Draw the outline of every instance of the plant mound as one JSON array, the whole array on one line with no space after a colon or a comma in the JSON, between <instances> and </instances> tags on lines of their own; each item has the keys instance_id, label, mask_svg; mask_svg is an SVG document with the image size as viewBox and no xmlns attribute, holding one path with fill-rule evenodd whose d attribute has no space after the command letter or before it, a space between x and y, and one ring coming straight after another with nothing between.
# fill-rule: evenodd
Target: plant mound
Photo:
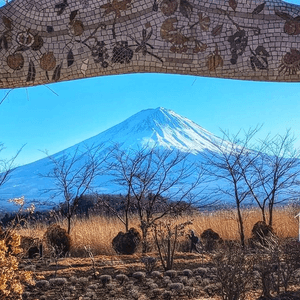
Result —
<instances>
[{"instance_id":1,"label":"plant mound","mask_svg":"<svg viewBox=\"0 0 300 300\"><path fill-rule=\"evenodd\" d=\"M4 232L0 226L0 299L15 300L22 299L22 295L24 291L24 284L34 284L32 277L32 272L28 271L23 271L19 269L19 256L22 252L22 249L20 247L20 236L11 231Z\"/></svg>"},{"instance_id":2,"label":"plant mound","mask_svg":"<svg viewBox=\"0 0 300 300\"><path fill-rule=\"evenodd\" d=\"M211 229L205 229L201 235L201 239L203 243L204 249L209 252L214 250L216 249L218 244L222 242L222 238L220 237L218 233L217 233Z\"/></svg>"},{"instance_id":3,"label":"plant mound","mask_svg":"<svg viewBox=\"0 0 300 300\"><path fill-rule=\"evenodd\" d=\"M47 245L51 248L55 250L55 254L59 256L64 256L70 251L71 245L71 239L69 235L66 230L62 228L58 225L56 224L52 224L47 230L44 235L44 240L46 241Z\"/></svg>"},{"instance_id":4,"label":"plant mound","mask_svg":"<svg viewBox=\"0 0 300 300\"><path fill-rule=\"evenodd\" d=\"M124 233L125 232L119 232L116 237L112 240L112 246L116 253L120 254L131 255L135 253L139 244L140 244L141 238L141 237L138 231L134 228L130 228L128 232Z\"/></svg>"},{"instance_id":5,"label":"plant mound","mask_svg":"<svg viewBox=\"0 0 300 300\"><path fill-rule=\"evenodd\" d=\"M42 244L40 240L39 239L27 236L21 236L21 242L20 246L23 250L23 254L29 258L30 259L34 258L37 255L42 256Z\"/></svg>"},{"instance_id":6,"label":"plant mound","mask_svg":"<svg viewBox=\"0 0 300 300\"><path fill-rule=\"evenodd\" d=\"M276 237L275 236L273 229L270 225L268 225L263 221L259 221L253 225L251 242L255 244L258 244L265 245L269 242L272 237Z\"/></svg>"}]
</instances>

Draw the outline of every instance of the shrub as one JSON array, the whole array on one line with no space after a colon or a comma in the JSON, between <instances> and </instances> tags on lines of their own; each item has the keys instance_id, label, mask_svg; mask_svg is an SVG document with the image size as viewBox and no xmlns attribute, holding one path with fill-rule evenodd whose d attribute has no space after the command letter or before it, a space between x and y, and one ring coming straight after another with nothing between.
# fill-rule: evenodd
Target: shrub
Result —
<instances>
[{"instance_id":1,"label":"shrub","mask_svg":"<svg viewBox=\"0 0 300 300\"><path fill-rule=\"evenodd\" d=\"M67 279L63 277L61 278L51 278L49 281L50 285L55 286L62 286L67 284Z\"/></svg>"},{"instance_id":2,"label":"shrub","mask_svg":"<svg viewBox=\"0 0 300 300\"><path fill-rule=\"evenodd\" d=\"M100 276L100 280L101 282L103 287L104 287L111 282L112 278L110 275L102 275Z\"/></svg>"},{"instance_id":3,"label":"shrub","mask_svg":"<svg viewBox=\"0 0 300 300\"><path fill-rule=\"evenodd\" d=\"M145 266L146 271L148 274L152 272L157 264L157 259L154 257L143 257L142 256L141 261Z\"/></svg>"},{"instance_id":4,"label":"shrub","mask_svg":"<svg viewBox=\"0 0 300 300\"><path fill-rule=\"evenodd\" d=\"M220 290L223 300L228 300L245 299L246 293L252 286L251 285L252 280L253 276L253 261L246 256L243 249L233 248L229 248L227 249L223 249L215 255L214 260L216 267L216 279L217 283L220 287Z\"/></svg>"},{"instance_id":5,"label":"shrub","mask_svg":"<svg viewBox=\"0 0 300 300\"><path fill-rule=\"evenodd\" d=\"M171 278L175 278L177 275L177 271L175 270L168 270L165 272L165 276L167 276Z\"/></svg>"},{"instance_id":6,"label":"shrub","mask_svg":"<svg viewBox=\"0 0 300 300\"><path fill-rule=\"evenodd\" d=\"M44 235L44 239L46 240L46 244L55 249L55 254L59 256L64 256L70 251L71 245L71 239L69 235L66 230L62 228L58 225L56 224L52 224L47 230Z\"/></svg>"},{"instance_id":7,"label":"shrub","mask_svg":"<svg viewBox=\"0 0 300 300\"><path fill-rule=\"evenodd\" d=\"M122 285L124 282L129 280L130 279L126 276L128 275L123 274L120 274L116 275L116 280Z\"/></svg>"},{"instance_id":8,"label":"shrub","mask_svg":"<svg viewBox=\"0 0 300 300\"><path fill-rule=\"evenodd\" d=\"M212 229L208 229L202 232L204 233L201 234L201 238L203 242L204 248L205 250L210 252L216 249L218 243L222 242L222 240L219 235L219 234L212 230Z\"/></svg>"},{"instance_id":9,"label":"shrub","mask_svg":"<svg viewBox=\"0 0 300 300\"><path fill-rule=\"evenodd\" d=\"M153 271L151 274L151 276L155 278L159 278L159 279L163 277L163 274L159 271Z\"/></svg>"},{"instance_id":10,"label":"shrub","mask_svg":"<svg viewBox=\"0 0 300 300\"><path fill-rule=\"evenodd\" d=\"M273 228L269 225L268 225L263 221L258 221L258 222L254 224L252 231L252 237L251 241L255 243L256 244L265 245L269 243L268 240L269 239L274 237L274 233Z\"/></svg>"},{"instance_id":11,"label":"shrub","mask_svg":"<svg viewBox=\"0 0 300 300\"><path fill-rule=\"evenodd\" d=\"M136 272L132 274L132 277L137 279L141 281L144 279L145 279L146 275L144 272Z\"/></svg>"},{"instance_id":12,"label":"shrub","mask_svg":"<svg viewBox=\"0 0 300 300\"><path fill-rule=\"evenodd\" d=\"M177 250L179 237L184 236L186 228L185 227L193 223L191 221L187 221L183 223L177 224L169 218L162 221L157 222L157 224L153 224L152 227L153 236L157 250L158 250L159 258L163 267L165 271L172 269L174 258L175 251Z\"/></svg>"},{"instance_id":13,"label":"shrub","mask_svg":"<svg viewBox=\"0 0 300 300\"><path fill-rule=\"evenodd\" d=\"M183 290L184 286L182 283L171 283L169 286L170 290L174 290L178 291L178 292Z\"/></svg>"},{"instance_id":14,"label":"shrub","mask_svg":"<svg viewBox=\"0 0 300 300\"><path fill-rule=\"evenodd\" d=\"M23 255L26 256L30 259L34 258L36 254L37 255L42 256L42 245L40 240L38 239L27 236L21 236L21 242L20 246L23 250Z\"/></svg>"},{"instance_id":15,"label":"shrub","mask_svg":"<svg viewBox=\"0 0 300 300\"><path fill-rule=\"evenodd\" d=\"M135 253L139 244L141 240L141 237L138 231L134 228L130 228L128 232L124 233L123 232L119 232L117 236L113 239L112 244L113 249L119 254L125 254L130 255Z\"/></svg>"},{"instance_id":16,"label":"shrub","mask_svg":"<svg viewBox=\"0 0 300 300\"><path fill-rule=\"evenodd\" d=\"M193 276L193 272L189 269L184 269L182 272L184 276L190 277L189 278Z\"/></svg>"},{"instance_id":17,"label":"shrub","mask_svg":"<svg viewBox=\"0 0 300 300\"><path fill-rule=\"evenodd\" d=\"M18 269L19 261L18 255L23 251L20 247L20 236L12 232L6 232L2 231L0 239L0 299L21 299L24 289L24 283L34 284L32 277L32 272L28 271L22 271Z\"/></svg>"}]
</instances>

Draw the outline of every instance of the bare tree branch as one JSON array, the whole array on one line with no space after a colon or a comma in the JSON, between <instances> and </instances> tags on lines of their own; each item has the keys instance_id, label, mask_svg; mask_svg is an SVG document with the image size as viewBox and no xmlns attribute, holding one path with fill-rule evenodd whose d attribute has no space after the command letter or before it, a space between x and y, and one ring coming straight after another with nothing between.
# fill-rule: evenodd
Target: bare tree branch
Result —
<instances>
[{"instance_id":1,"label":"bare tree branch","mask_svg":"<svg viewBox=\"0 0 300 300\"><path fill-rule=\"evenodd\" d=\"M104 154L102 145L96 146L85 147L83 150L78 146L73 153L64 154L58 157L54 155L52 156L47 154L51 164L54 167L46 174L40 174L40 176L52 179L54 182L54 187L44 190L44 193L50 193L53 198L60 196L64 199L64 205L66 205L66 215L68 223L68 233L70 233L71 227L71 219L76 211L79 199L87 192L91 192L93 187L92 185L95 179L106 171L106 166L105 164L110 154L110 150Z\"/></svg>"}]
</instances>

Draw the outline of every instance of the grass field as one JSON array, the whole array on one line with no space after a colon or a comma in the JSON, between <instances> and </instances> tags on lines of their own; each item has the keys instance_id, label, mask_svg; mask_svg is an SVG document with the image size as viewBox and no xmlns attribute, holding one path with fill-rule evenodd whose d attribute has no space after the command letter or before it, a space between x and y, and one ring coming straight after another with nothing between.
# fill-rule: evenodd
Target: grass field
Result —
<instances>
[{"instance_id":1,"label":"grass field","mask_svg":"<svg viewBox=\"0 0 300 300\"><path fill-rule=\"evenodd\" d=\"M85 218L74 218L71 236L73 242L71 256L82 256L85 252L84 247L89 245L95 255L115 255L114 251L111 246L112 239L116 236L119 231L124 231L124 226L116 217L93 216L87 219ZM221 236L224 240L238 240L239 236L238 225L235 210L219 210L221 211L201 213L197 212L190 215L182 216L176 219L176 222L181 223L189 220L193 220L193 224L186 229L193 229L198 236L206 229L211 228ZM298 233L298 222L295 217L297 211L289 207L275 210L274 215L274 230L279 237L297 237ZM246 238L250 238L252 229L254 224L262 218L259 210L251 209L243 210ZM42 237L48 226L40 222L20 230L20 235L42 238ZM130 227L134 227L139 229L139 224L137 216L133 216L130 223ZM66 224L62 219L59 223L62 227L66 228Z\"/></svg>"}]
</instances>

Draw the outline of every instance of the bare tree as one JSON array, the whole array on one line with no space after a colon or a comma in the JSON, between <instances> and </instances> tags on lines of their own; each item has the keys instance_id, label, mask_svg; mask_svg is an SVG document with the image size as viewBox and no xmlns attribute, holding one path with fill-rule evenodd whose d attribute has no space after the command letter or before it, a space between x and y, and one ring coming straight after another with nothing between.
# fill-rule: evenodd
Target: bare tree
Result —
<instances>
[{"instance_id":1,"label":"bare tree","mask_svg":"<svg viewBox=\"0 0 300 300\"><path fill-rule=\"evenodd\" d=\"M262 217L263 221L267 222L267 214L270 227L273 223L273 215L274 205L286 200L291 194L292 189L296 186L298 177L300 172L299 163L299 151L295 150L294 145L295 138L291 134L290 129L283 135L277 135L273 137L268 136L263 140L252 142L260 128L260 126L242 133L238 132L235 136L223 131L223 138L221 143L217 141L212 141L218 151L204 154L206 165L206 171L214 179L218 179L217 188L213 190L215 194L222 197L227 196L235 201L239 226L240 238L243 247L245 242L243 219L241 208L242 204L247 200L256 202L262 213Z\"/></svg>"},{"instance_id":2,"label":"bare tree","mask_svg":"<svg viewBox=\"0 0 300 300\"><path fill-rule=\"evenodd\" d=\"M148 249L148 241L147 243L148 232L151 226L160 219L173 212L177 214L181 207L185 209L188 207L182 204L192 205L201 191L196 189L202 181L202 173L198 166L188 159L188 153L172 150L162 150L156 147L150 148L146 146L137 150L122 151L119 146L116 146L113 152L113 161L110 166L111 171L115 182L126 189L126 204L123 218L120 214L117 215L128 231L129 225L130 210L134 209L138 215L142 232L143 250L144 254Z\"/></svg>"},{"instance_id":3,"label":"bare tree","mask_svg":"<svg viewBox=\"0 0 300 300\"><path fill-rule=\"evenodd\" d=\"M260 153L249 150L252 147L251 142L253 138L260 128L258 127L242 133L240 132L234 135L230 135L228 132L222 131L223 137L221 141L218 140L212 141L217 151L203 152L205 171L216 183L213 189L213 194L224 199L224 196L230 199L233 199L237 210L237 216L239 227L240 240L243 248L245 244L245 239L243 218L241 209L244 202L251 194L249 188L245 182L242 170L246 171L257 158Z\"/></svg>"},{"instance_id":4,"label":"bare tree","mask_svg":"<svg viewBox=\"0 0 300 300\"><path fill-rule=\"evenodd\" d=\"M267 223L267 212L268 214L268 223L271 227L273 224L273 215L274 205L285 201L290 197L294 187L298 184L297 180L300 172L300 168L299 151L294 148L295 138L288 129L284 135L277 135L273 137L268 137L260 142L258 146L259 148L255 157L255 160L250 161L250 167L246 169L240 166L243 177L250 191L253 198L258 205L262 213L263 221Z\"/></svg>"},{"instance_id":5,"label":"bare tree","mask_svg":"<svg viewBox=\"0 0 300 300\"><path fill-rule=\"evenodd\" d=\"M86 192L91 191L93 182L96 178L104 173L105 169L105 163L109 155L109 151L103 154L102 150L102 146L98 146L94 147L86 147L83 152L78 146L73 153L67 153L60 156L52 156L48 155L50 162L53 166L52 170L46 174L39 174L43 177L49 178L54 181L54 187L44 190L44 193L50 193L53 198L60 196L62 196L64 200L64 205L66 205L66 216L68 224L68 234L70 234L71 228L71 220L76 210L79 200Z\"/></svg>"},{"instance_id":6,"label":"bare tree","mask_svg":"<svg viewBox=\"0 0 300 300\"><path fill-rule=\"evenodd\" d=\"M6 183L9 179L11 174L14 170L15 166L15 161L18 156L23 148L24 147L21 147L14 156L9 159L0 158L0 187ZM0 153L4 151L5 149L5 147L3 143L0 143Z\"/></svg>"}]
</instances>

